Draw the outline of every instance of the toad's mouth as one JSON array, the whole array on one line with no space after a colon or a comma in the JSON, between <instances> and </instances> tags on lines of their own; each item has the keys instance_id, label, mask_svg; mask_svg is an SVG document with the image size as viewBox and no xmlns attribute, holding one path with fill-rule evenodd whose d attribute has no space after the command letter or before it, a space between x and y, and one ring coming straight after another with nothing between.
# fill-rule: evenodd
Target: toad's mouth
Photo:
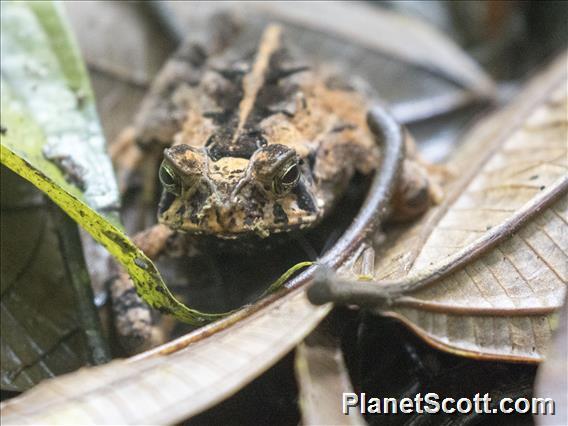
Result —
<instances>
[{"instance_id":1,"label":"toad's mouth","mask_svg":"<svg viewBox=\"0 0 568 426\"><path fill-rule=\"evenodd\" d=\"M273 236L305 229L313 227L319 222L319 218L315 216L306 217L291 223L282 224L268 223L262 221L258 221L240 226L224 226L218 222L212 223L207 221L207 226L197 223L193 223L182 220L169 221L167 217L161 216L159 222L178 232L190 235L205 235L227 240L244 239L252 237L257 237L263 239Z\"/></svg>"},{"instance_id":2,"label":"toad's mouth","mask_svg":"<svg viewBox=\"0 0 568 426\"><path fill-rule=\"evenodd\" d=\"M258 197L254 198L243 198L230 202L226 200L222 202L204 191L197 191L189 198L176 195L164 190L160 203L158 213L158 221L163 224L178 232L197 235L204 234L211 235L225 239L235 239L253 235L266 238L274 234L278 234L312 227L318 222L323 214L323 209L316 208L315 198L305 191L294 191L284 198L272 199Z\"/></svg>"}]
</instances>

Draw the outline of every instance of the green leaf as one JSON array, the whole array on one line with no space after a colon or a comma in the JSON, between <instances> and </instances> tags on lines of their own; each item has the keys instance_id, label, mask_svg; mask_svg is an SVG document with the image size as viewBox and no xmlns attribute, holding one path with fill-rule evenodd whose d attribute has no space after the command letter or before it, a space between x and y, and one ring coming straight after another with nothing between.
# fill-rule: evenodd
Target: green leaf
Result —
<instances>
[{"instance_id":1,"label":"green leaf","mask_svg":"<svg viewBox=\"0 0 568 426\"><path fill-rule=\"evenodd\" d=\"M93 96L85 69L59 3L43 2L11 2L2 2L1 89L1 162L45 193L110 252L128 271L138 292L151 307L175 315L178 319L194 324L202 324L217 318L222 314L203 314L187 307L172 296L152 262L124 234L118 218L118 192L110 161L105 152L104 140L96 113Z\"/></svg>"},{"instance_id":2,"label":"green leaf","mask_svg":"<svg viewBox=\"0 0 568 426\"><path fill-rule=\"evenodd\" d=\"M97 364L106 361L105 344L101 340L101 333L97 313L92 306L93 297L83 259L75 262L72 267L79 277L83 277L81 296L76 292L66 257L61 250L62 239L57 238L63 230L53 219L59 209L48 202L36 188L5 168L1 166L1 197L0 206L2 210L0 229L2 234L0 275L1 287L1 337L0 342L1 364L0 384L2 389L21 391L29 388L46 378L73 371L88 363ZM69 234L74 232L78 243L77 229L73 222L68 219L73 226L63 237L72 242ZM85 318L95 320L90 324L85 324ZM97 340L95 345L90 345L93 337Z\"/></svg>"}]
</instances>

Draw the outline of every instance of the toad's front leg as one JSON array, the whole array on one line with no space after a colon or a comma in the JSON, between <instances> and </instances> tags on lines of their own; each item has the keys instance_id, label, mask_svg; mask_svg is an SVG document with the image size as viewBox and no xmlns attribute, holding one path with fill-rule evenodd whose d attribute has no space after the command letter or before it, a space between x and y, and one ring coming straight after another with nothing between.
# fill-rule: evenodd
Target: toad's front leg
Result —
<instances>
[{"instance_id":1,"label":"toad's front leg","mask_svg":"<svg viewBox=\"0 0 568 426\"><path fill-rule=\"evenodd\" d=\"M165 337L158 327L153 326L152 313L149 306L138 295L130 277L124 269L115 265L118 269L116 277L110 283L110 290L115 327L118 339L125 350L130 353L138 352L156 344L163 343ZM155 260L164 252L170 238L175 233L165 225L158 224L148 229L140 232L133 237L134 242L151 260Z\"/></svg>"}]
</instances>

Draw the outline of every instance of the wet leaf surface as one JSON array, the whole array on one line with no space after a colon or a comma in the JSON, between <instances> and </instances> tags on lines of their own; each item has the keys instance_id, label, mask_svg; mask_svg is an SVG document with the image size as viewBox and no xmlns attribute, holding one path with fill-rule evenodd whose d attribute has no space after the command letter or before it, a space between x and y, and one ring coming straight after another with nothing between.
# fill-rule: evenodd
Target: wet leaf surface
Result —
<instances>
[{"instance_id":1,"label":"wet leaf surface","mask_svg":"<svg viewBox=\"0 0 568 426\"><path fill-rule=\"evenodd\" d=\"M49 214L49 204L38 190L2 166L1 173L1 196L0 207L2 211L0 229L2 234L0 279L1 285L1 337L0 341L1 365L1 390L24 391L44 379L75 370L89 362L90 356L79 320L73 288L65 271L64 259L59 249L55 225Z\"/></svg>"}]
</instances>

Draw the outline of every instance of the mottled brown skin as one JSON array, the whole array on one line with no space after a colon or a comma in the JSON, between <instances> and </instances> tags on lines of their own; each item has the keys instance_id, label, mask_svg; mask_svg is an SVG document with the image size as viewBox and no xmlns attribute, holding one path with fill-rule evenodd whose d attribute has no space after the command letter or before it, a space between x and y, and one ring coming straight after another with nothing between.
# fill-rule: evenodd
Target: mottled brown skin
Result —
<instances>
[{"instance_id":1,"label":"mottled brown skin","mask_svg":"<svg viewBox=\"0 0 568 426\"><path fill-rule=\"evenodd\" d=\"M369 174L375 170L380 153L365 120L371 100L328 68L298 60L285 42L281 26L268 25L259 40L240 43L238 29L234 27L233 43L218 43L211 49L186 42L166 65L154 83L132 129L116 148L118 163L128 170L118 175L122 177L121 186L126 187L132 170L143 170L146 177L144 186L152 186L157 169L163 188L158 214L159 225L137 237L138 243L146 247L148 236L163 243L161 247L152 246L152 258L160 255L168 239L155 235L204 234L226 239L254 236L265 238L293 230L313 227L329 213L355 173ZM408 158L392 214L400 220L420 215L431 203L428 175L421 165Z\"/></svg>"}]
</instances>

